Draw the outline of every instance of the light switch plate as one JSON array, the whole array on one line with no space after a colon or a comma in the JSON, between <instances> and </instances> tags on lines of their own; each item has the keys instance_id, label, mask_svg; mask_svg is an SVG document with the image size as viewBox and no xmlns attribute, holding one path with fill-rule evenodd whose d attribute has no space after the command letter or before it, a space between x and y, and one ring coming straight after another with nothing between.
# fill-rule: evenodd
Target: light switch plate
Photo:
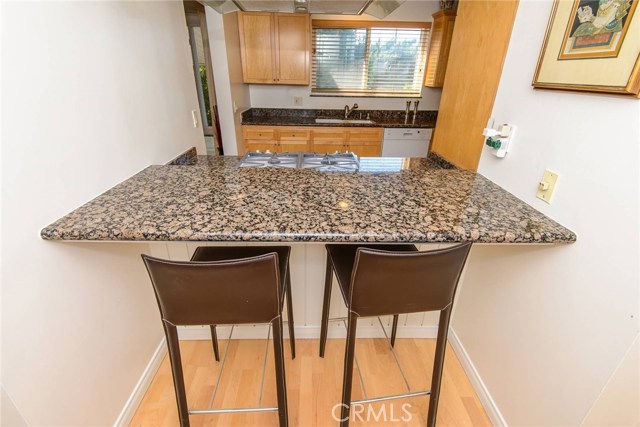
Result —
<instances>
[{"instance_id":1,"label":"light switch plate","mask_svg":"<svg viewBox=\"0 0 640 427\"><path fill-rule=\"evenodd\" d=\"M548 169L545 171L542 179L538 186L537 197L542 200L550 204L551 204L557 184L559 178L559 174Z\"/></svg>"},{"instance_id":2,"label":"light switch plate","mask_svg":"<svg viewBox=\"0 0 640 427\"><path fill-rule=\"evenodd\" d=\"M192 114L193 126L195 128L197 128L198 124L198 110L192 110Z\"/></svg>"}]
</instances>

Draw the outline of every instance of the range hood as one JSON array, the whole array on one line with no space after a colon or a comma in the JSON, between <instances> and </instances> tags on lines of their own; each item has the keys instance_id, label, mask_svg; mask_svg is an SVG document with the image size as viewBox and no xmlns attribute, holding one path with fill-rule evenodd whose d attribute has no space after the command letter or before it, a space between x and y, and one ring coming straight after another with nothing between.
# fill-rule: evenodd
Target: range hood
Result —
<instances>
[{"instance_id":1,"label":"range hood","mask_svg":"<svg viewBox=\"0 0 640 427\"><path fill-rule=\"evenodd\" d=\"M268 12L326 14L359 15L365 13L376 17L382 19L392 12L406 0L201 0L202 3L211 7L222 14L240 10L245 11Z\"/></svg>"}]
</instances>

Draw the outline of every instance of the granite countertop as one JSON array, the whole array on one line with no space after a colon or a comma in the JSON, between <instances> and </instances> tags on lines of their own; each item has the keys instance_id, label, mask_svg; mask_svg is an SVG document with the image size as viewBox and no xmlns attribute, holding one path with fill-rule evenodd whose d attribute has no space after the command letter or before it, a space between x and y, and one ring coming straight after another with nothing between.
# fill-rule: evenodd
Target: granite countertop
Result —
<instances>
[{"instance_id":1,"label":"granite countertop","mask_svg":"<svg viewBox=\"0 0 640 427\"><path fill-rule=\"evenodd\" d=\"M575 234L477 173L456 169L444 169L433 159L408 159L392 161L382 158L360 159L371 167L382 161L398 167L398 171L389 173L361 172L356 173L322 172L305 169L272 169L238 168L240 158L197 156L190 164L150 166L43 229L41 237L49 240L160 241L383 242L455 242L471 240L486 243L568 243L576 240Z\"/></svg>"},{"instance_id":2,"label":"granite countertop","mask_svg":"<svg viewBox=\"0 0 640 427\"><path fill-rule=\"evenodd\" d=\"M349 115L350 119L364 119L368 117L376 123L371 124L353 123L316 123L315 118L325 118L344 119L344 110L302 109L274 109L252 108L242 113L242 125L288 126L311 126L334 127L372 127L395 128L431 128L435 127L438 111L418 111L416 122L412 124L413 112L410 113L408 123L404 124L405 110L356 110Z\"/></svg>"}]
</instances>

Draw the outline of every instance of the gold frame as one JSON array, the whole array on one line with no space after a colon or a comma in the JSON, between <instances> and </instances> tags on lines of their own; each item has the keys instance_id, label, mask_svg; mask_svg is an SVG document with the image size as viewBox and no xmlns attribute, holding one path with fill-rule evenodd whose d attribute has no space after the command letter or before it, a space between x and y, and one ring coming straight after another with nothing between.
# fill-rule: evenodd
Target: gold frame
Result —
<instances>
[{"instance_id":1,"label":"gold frame","mask_svg":"<svg viewBox=\"0 0 640 427\"><path fill-rule=\"evenodd\" d=\"M556 14L560 0L555 0L547 26L543 45L539 56L532 83L533 88L545 89L566 90L589 92L595 92L640 97L640 51L625 86L612 86L592 84L572 83L563 83L543 82L539 81L540 71L546 55L550 35L555 25L565 25L555 23ZM585 64L589 61L596 61L602 58L582 58L578 59L585 62ZM640 13L631 17L636 20L640 18ZM555 61L560 61L556 55Z\"/></svg>"}]
</instances>

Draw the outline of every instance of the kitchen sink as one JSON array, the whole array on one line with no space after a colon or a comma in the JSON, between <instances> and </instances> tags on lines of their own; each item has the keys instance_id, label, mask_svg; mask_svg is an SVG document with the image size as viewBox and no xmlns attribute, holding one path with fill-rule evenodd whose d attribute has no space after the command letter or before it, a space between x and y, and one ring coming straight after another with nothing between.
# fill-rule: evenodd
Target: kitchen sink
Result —
<instances>
[{"instance_id":1,"label":"kitchen sink","mask_svg":"<svg viewBox=\"0 0 640 427\"><path fill-rule=\"evenodd\" d=\"M319 124L375 124L375 122L371 120L359 119L345 119L325 118L315 118L315 122Z\"/></svg>"}]
</instances>

